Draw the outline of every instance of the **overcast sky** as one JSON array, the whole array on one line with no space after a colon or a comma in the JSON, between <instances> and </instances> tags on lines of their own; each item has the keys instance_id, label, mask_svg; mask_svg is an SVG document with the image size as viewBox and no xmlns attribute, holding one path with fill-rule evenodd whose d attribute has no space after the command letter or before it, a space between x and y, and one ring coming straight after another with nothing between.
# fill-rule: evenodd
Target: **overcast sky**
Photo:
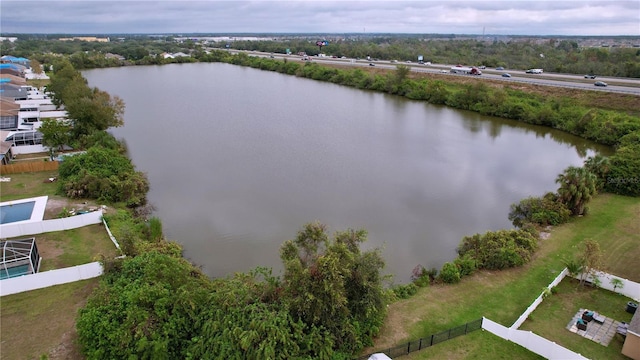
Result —
<instances>
[{"instance_id":1,"label":"overcast sky","mask_svg":"<svg viewBox=\"0 0 640 360\"><path fill-rule=\"evenodd\" d=\"M10 33L56 33L79 34L142 33L335 33L412 33L534 35L629 35L640 36L640 0L629 0L580 1L576 0L542 1L515 0L505 1L313 1L235 1L149 0L127 1L68 0L62 1L2 0L0 4L0 31L3 35Z\"/></svg>"}]
</instances>

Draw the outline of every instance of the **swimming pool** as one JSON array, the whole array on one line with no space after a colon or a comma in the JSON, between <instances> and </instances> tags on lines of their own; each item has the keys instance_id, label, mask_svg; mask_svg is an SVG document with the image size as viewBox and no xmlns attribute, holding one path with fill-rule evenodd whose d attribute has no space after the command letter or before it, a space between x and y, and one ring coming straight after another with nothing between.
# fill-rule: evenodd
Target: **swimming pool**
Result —
<instances>
[{"instance_id":1,"label":"swimming pool","mask_svg":"<svg viewBox=\"0 0 640 360\"><path fill-rule=\"evenodd\" d=\"M9 226L7 227L15 226L13 224L34 222L43 220L48 196L43 196L39 197L36 197L10 201L0 203L0 227Z\"/></svg>"},{"instance_id":2,"label":"swimming pool","mask_svg":"<svg viewBox=\"0 0 640 360\"><path fill-rule=\"evenodd\" d=\"M31 218L35 204L35 201L26 202L0 206L0 224L4 224L27 220L31 219Z\"/></svg>"}]
</instances>

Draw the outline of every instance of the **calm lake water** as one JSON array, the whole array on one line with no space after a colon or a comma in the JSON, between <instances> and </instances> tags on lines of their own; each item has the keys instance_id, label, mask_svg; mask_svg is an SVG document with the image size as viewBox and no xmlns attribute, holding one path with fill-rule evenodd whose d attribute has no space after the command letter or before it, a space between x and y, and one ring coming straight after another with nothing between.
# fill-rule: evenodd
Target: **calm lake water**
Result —
<instances>
[{"instance_id":1,"label":"calm lake water","mask_svg":"<svg viewBox=\"0 0 640 360\"><path fill-rule=\"evenodd\" d=\"M363 227L370 233L365 248L382 247L388 273L395 275L396 282L406 282L416 264L439 268L456 257L456 248L463 236L512 227L507 218L510 204L526 197L556 190L555 177L569 165L581 165L585 157L608 149L560 132L337 85L226 64L193 64L99 69L82 72L90 84L122 98L126 102L125 126L113 130L114 135L125 140L137 169L147 173L151 186L148 198L162 220L166 236L184 245L185 256L211 276L222 276L260 266L272 267L277 275L281 270L279 249L281 242L293 238L306 222L321 221L332 231Z\"/></svg>"}]
</instances>

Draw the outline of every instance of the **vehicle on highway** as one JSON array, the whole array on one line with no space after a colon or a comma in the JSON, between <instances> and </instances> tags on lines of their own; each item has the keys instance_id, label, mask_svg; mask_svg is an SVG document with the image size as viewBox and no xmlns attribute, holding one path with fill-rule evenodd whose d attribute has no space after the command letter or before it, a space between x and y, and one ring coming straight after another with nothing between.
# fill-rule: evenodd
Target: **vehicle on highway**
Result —
<instances>
[{"instance_id":1,"label":"vehicle on highway","mask_svg":"<svg viewBox=\"0 0 640 360\"><path fill-rule=\"evenodd\" d=\"M444 69L440 70L440 73L448 73L448 71Z\"/></svg>"},{"instance_id":2,"label":"vehicle on highway","mask_svg":"<svg viewBox=\"0 0 640 360\"><path fill-rule=\"evenodd\" d=\"M504 67L496 67L496 70L504 70Z\"/></svg>"},{"instance_id":3,"label":"vehicle on highway","mask_svg":"<svg viewBox=\"0 0 640 360\"><path fill-rule=\"evenodd\" d=\"M583 78L588 79L595 79L596 77L596 75L588 74L583 76L585 77Z\"/></svg>"},{"instance_id":4,"label":"vehicle on highway","mask_svg":"<svg viewBox=\"0 0 640 360\"><path fill-rule=\"evenodd\" d=\"M525 71L527 72L525 73L532 74L541 74L543 73L543 69L530 69Z\"/></svg>"},{"instance_id":5,"label":"vehicle on highway","mask_svg":"<svg viewBox=\"0 0 640 360\"><path fill-rule=\"evenodd\" d=\"M607 85L608 84L602 81L596 81L594 84L595 86L606 87Z\"/></svg>"},{"instance_id":6,"label":"vehicle on highway","mask_svg":"<svg viewBox=\"0 0 640 360\"><path fill-rule=\"evenodd\" d=\"M460 67L456 66L451 68L450 72L455 74L474 75L482 75L482 71L475 67Z\"/></svg>"},{"instance_id":7,"label":"vehicle on highway","mask_svg":"<svg viewBox=\"0 0 640 360\"><path fill-rule=\"evenodd\" d=\"M509 78L512 76L508 73L503 73L501 76L504 77Z\"/></svg>"},{"instance_id":8,"label":"vehicle on highway","mask_svg":"<svg viewBox=\"0 0 640 360\"><path fill-rule=\"evenodd\" d=\"M478 68L482 69L486 69L486 66L483 65Z\"/></svg>"},{"instance_id":9,"label":"vehicle on highway","mask_svg":"<svg viewBox=\"0 0 640 360\"><path fill-rule=\"evenodd\" d=\"M369 66L375 66L375 64L371 63L369 63Z\"/></svg>"}]
</instances>

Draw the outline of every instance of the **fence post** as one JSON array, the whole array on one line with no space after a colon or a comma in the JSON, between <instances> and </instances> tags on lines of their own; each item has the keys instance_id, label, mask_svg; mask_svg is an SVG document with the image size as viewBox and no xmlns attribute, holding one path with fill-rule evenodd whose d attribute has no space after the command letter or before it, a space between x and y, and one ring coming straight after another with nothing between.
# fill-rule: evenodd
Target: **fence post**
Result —
<instances>
[{"instance_id":1,"label":"fence post","mask_svg":"<svg viewBox=\"0 0 640 360\"><path fill-rule=\"evenodd\" d=\"M408 342L407 350L407 354L409 354L410 353L410 349L411 341Z\"/></svg>"},{"instance_id":2,"label":"fence post","mask_svg":"<svg viewBox=\"0 0 640 360\"><path fill-rule=\"evenodd\" d=\"M433 340L434 336L432 333L431 337L430 346L434 345L433 344Z\"/></svg>"},{"instance_id":3,"label":"fence post","mask_svg":"<svg viewBox=\"0 0 640 360\"><path fill-rule=\"evenodd\" d=\"M466 323L465 326L465 334L467 334L468 324L470 323Z\"/></svg>"},{"instance_id":4,"label":"fence post","mask_svg":"<svg viewBox=\"0 0 640 360\"><path fill-rule=\"evenodd\" d=\"M422 340L424 339L420 338L419 342L419 346L418 350L421 350L422 346Z\"/></svg>"}]
</instances>

